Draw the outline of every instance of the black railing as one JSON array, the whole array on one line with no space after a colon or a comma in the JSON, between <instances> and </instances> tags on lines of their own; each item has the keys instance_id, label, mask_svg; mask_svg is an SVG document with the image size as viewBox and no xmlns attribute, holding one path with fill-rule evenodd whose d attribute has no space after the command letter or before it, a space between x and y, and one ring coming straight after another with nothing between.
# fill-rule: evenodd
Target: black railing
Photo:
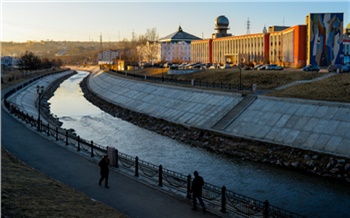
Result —
<instances>
[{"instance_id":1,"label":"black railing","mask_svg":"<svg viewBox=\"0 0 350 218\"><path fill-rule=\"evenodd\" d=\"M228 90L239 90L240 85L239 81L238 83L234 83L212 82L204 82L200 80L196 80L178 79L177 78L172 76L168 77L150 76L146 75L142 75L124 71L119 71L111 70L111 71L120 75L121 75L142 80L147 80L155 82L166 83L178 85L190 86L197 87L203 87L215 89ZM253 90L252 89L252 85L247 85L243 84L242 86L242 90L249 91Z\"/></svg>"},{"instance_id":2,"label":"black railing","mask_svg":"<svg viewBox=\"0 0 350 218\"><path fill-rule=\"evenodd\" d=\"M227 190L225 186L219 187L205 182L203 189L203 197L206 202L214 208L223 213L231 213L238 214L245 217L279 217L284 218L291 217L304 217L298 214L270 205L268 201L262 202L252 198ZM187 198L191 198L190 193L190 188L192 180L191 175L186 176L182 174L163 168L161 164L158 166L148 162L141 160L137 157L133 157L115 150L116 160L114 167L121 167L133 173L137 177L143 176L150 181L154 181L159 186L166 186L179 193L184 194ZM53 125L41 123L39 131L46 135L54 138L58 141L65 142L66 146L74 146L78 152L84 152L92 157L96 156L101 158L102 156L106 155L108 147L103 146L82 138L78 136L72 131L60 128ZM18 87L5 94L4 105L10 113L36 129L39 122L31 116L23 112L16 106L8 102L6 98L18 90Z\"/></svg>"}]
</instances>

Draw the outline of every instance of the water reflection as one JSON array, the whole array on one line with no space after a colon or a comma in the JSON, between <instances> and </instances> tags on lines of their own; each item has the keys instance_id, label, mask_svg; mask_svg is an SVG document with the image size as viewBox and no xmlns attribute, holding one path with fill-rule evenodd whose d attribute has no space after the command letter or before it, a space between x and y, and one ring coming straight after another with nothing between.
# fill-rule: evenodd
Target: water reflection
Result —
<instances>
[{"instance_id":1,"label":"water reflection","mask_svg":"<svg viewBox=\"0 0 350 218\"><path fill-rule=\"evenodd\" d=\"M308 217L347 217L350 213L350 187L343 184L333 183L321 180L320 178L300 173L285 171L277 167L238 160L228 160L200 149L191 147L149 131L117 118L111 116L93 105L84 98L78 83L88 74L79 70L78 74L65 81L50 100L52 113L58 116L63 123L63 128L73 128L79 136L105 146L111 146L116 148L121 152L134 156L157 165L162 164L166 168L187 175L197 169L202 174L206 182L219 186L225 185L227 188L236 192L262 201L267 200L273 205L302 214Z\"/></svg>"}]
</instances>

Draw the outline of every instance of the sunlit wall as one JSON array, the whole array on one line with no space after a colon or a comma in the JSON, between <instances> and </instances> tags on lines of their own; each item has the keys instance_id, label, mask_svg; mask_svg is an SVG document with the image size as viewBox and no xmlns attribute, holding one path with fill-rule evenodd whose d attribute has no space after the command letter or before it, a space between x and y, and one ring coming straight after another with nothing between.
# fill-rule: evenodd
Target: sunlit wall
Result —
<instances>
[{"instance_id":1,"label":"sunlit wall","mask_svg":"<svg viewBox=\"0 0 350 218\"><path fill-rule=\"evenodd\" d=\"M320 66L327 66L331 64L342 64L343 54L343 13L311 13L306 17L307 29L307 64L316 64Z\"/></svg>"}]
</instances>

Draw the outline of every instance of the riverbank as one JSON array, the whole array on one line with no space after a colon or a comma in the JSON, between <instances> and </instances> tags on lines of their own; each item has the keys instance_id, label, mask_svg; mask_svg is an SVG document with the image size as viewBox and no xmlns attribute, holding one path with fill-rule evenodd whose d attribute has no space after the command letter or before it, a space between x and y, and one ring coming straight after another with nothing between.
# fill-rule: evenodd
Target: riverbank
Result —
<instances>
[{"instance_id":1,"label":"riverbank","mask_svg":"<svg viewBox=\"0 0 350 218\"><path fill-rule=\"evenodd\" d=\"M86 77L81 84L85 98L102 110L112 115L144 128L158 133L194 147L199 147L217 154L223 155L229 158L239 158L243 160L248 160L263 163L276 165L291 170L296 170L321 176L327 178L350 182L350 159L326 154L269 143L240 138L226 135L219 133L181 125L168 122L162 119L151 117L147 115L128 110L105 101L101 99L89 91L86 85Z\"/></svg>"},{"instance_id":2,"label":"riverbank","mask_svg":"<svg viewBox=\"0 0 350 218\"><path fill-rule=\"evenodd\" d=\"M20 161L3 148L1 150L1 169L2 173L1 184L1 197L2 207L1 211L2 217L83 217L114 217L123 218L127 217L114 209L100 202L98 202L66 185L52 179L40 172L32 168Z\"/></svg>"}]
</instances>

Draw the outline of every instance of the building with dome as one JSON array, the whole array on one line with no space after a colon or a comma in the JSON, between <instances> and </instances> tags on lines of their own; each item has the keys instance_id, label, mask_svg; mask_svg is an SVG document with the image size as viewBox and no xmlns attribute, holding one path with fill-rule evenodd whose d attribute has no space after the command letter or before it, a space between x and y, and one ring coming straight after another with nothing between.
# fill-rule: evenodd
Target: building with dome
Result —
<instances>
[{"instance_id":1,"label":"building with dome","mask_svg":"<svg viewBox=\"0 0 350 218\"><path fill-rule=\"evenodd\" d=\"M298 25L290 27L286 26L270 26L267 31L266 27L259 33L236 36L227 33L229 26L229 21L223 14L215 19L215 29L217 32L212 34L212 39L194 40L191 43L191 62L216 63L222 65L228 63L237 65L243 63L263 64L264 63L277 64L286 67L300 68L308 64L317 64L321 66L327 66L331 64L342 64L343 40L342 31L343 13L319 13L317 14L308 14L306 21L306 25ZM316 23L323 24L317 27ZM326 35L323 33L331 33Z\"/></svg>"},{"instance_id":2,"label":"building with dome","mask_svg":"<svg viewBox=\"0 0 350 218\"><path fill-rule=\"evenodd\" d=\"M200 38L186 32L179 26L178 30L175 32L171 34L160 39L159 41L161 45L161 60L164 62L191 62L191 42L194 40L199 40Z\"/></svg>"}]
</instances>

